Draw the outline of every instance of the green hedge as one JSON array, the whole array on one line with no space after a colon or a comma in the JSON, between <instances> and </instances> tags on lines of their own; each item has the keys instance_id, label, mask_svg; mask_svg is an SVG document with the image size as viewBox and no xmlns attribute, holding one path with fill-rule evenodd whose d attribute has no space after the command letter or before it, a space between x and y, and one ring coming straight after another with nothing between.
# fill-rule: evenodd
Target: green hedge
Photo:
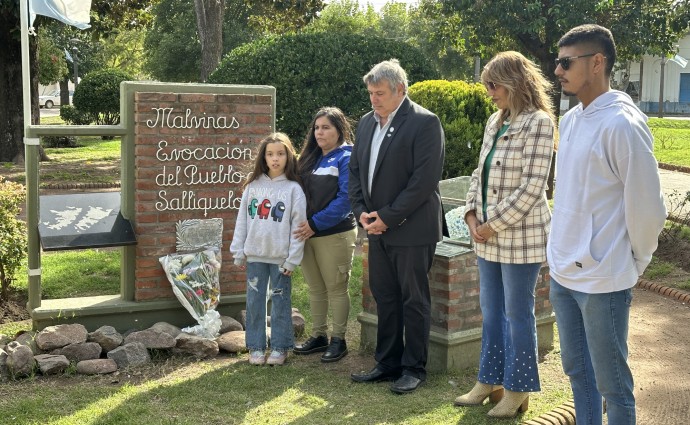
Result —
<instances>
[{"instance_id":1,"label":"green hedge","mask_svg":"<svg viewBox=\"0 0 690 425\"><path fill-rule=\"evenodd\" d=\"M443 174L444 179L466 175L470 175L477 166L485 124L489 117L496 109L485 90L481 84L469 84L463 81L430 80L417 83L410 87L409 96L414 101L433 112L439 117L445 133L446 143L446 153Z\"/></svg>"},{"instance_id":2,"label":"green hedge","mask_svg":"<svg viewBox=\"0 0 690 425\"><path fill-rule=\"evenodd\" d=\"M212 83L254 84L275 86L277 93L277 129L288 134L296 145L301 145L314 113L322 106L337 106L353 119L358 119L371 109L367 91L361 79L376 63L393 58L398 58L408 74L410 84L432 78L437 78L437 73L430 62L421 51L406 43L377 37L343 33L301 33L264 39L238 47L229 53L208 81Z\"/></svg>"},{"instance_id":3,"label":"green hedge","mask_svg":"<svg viewBox=\"0 0 690 425\"><path fill-rule=\"evenodd\" d=\"M86 75L76 88L73 99L74 106L79 113L85 113L94 117L97 124L102 125L114 125L119 123L120 117L120 84L122 81L133 80L132 76L122 70L111 68L92 72Z\"/></svg>"}]
</instances>

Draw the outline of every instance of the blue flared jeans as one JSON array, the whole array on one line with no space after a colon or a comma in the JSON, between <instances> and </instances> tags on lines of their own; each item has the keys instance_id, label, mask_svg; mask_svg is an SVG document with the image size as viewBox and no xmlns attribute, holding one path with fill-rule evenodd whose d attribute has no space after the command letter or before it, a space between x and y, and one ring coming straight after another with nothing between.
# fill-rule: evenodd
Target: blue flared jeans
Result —
<instances>
[{"instance_id":1,"label":"blue flared jeans","mask_svg":"<svg viewBox=\"0 0 690 425\"><path fill-rule=\"evenodd\" d=\"M291 302L291 277L281 273L278 264L274 264L255 262L248 262L247 267L246 322L246 346L251 351L264 351L267 347L266 323L267 293L270 285L271 313L271 348L277 351L286 352L294 347L294 334L291 317L292 313Z\"/></svg>"},{"instance_id":2,"label":"blue flared jeans","mask_svg":"<svg viewBox=\"0 0 690 425\"><path fill-rule=\"evenodd\" d=\"M482 345L478 381L487 384L501 384L510 391L523 392L534 392L540 390L538 367L536 320L534 311L536 282L542 263L512 264L488 261L478 257L480 284L480 305L483 317L482 334Z\"/></svg>"},{"instance_id":3,"label":"blue flared jeans","mask_svg":"<svg viewBox=\"0 0 690 425\"><path fill-rule=\"evenodd\" d=\"M550 300L555 311L560 340L562 364L565 373L569 376L574 397L576 416L578 425L602 425L602 397L606 399L608 424L613 425L634 425L636 420L633 378L627 362L628 352L627 344L629 313L632 297L632 290L628 289L609 293L589 294L569 289L559 284L552 277L550 289Z\"/></svg>"}]
</instances>

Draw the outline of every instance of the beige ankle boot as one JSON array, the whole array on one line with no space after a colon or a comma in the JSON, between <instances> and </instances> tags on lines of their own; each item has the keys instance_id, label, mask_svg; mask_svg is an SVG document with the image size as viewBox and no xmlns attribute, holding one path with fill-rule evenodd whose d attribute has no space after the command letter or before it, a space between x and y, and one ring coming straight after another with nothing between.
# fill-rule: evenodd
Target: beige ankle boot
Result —
<instances>
[{"instance_id":1,"label":"beige ankle boot","mask_svg":"<svg viewBox=\"0 0 690 425\"><path fill-rule=\"evenodd\" d=\"M456 398L454 404L457 406L471 406L482 405L485 399L488 397L491 403L497 403L503 395L503 385L494 385L477 382L470 392Z\"/></svg>"},{"instance_id":2,"label":"beige ankle boot","mask_svg":"<svg viewBox=\"0 0 690 425\"><path fill-rule=\"evenodd\" d=\"M516 416L518 412L524 412L528 409L529 397L529 392L516 392L508 390L505 390L504 395L500 402L492 409L488 412L488 416L496 418L511 418Z\"/></svg>"}]
</instances>

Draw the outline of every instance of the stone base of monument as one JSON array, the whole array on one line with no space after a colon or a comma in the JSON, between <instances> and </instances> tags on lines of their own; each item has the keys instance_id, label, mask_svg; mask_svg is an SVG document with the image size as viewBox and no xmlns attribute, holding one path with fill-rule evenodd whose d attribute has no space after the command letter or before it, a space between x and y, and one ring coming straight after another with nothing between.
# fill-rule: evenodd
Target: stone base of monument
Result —
<instances>
[{"instance_id":1,"label":"stone base of monument","mask_svg":"<svg viewBox=\"0 0 690 425\"><path fill-rule=\"evenodd\" d=\"M427 368L431 371L443 371L478 367L481 345L481 332L482 320L479 302L479 283L476 256L471 249L451 242L442 242L438 244L430 275L431 303L431 327ZM545 264L540 271L536 291L535 311L537 319L538 346L540 350L553 348L555 319L549 300L549 280L548 268ZM367 254L368 245L365 241L364 249L362 297L363 312L359 314L358 320L361 325L361 350L374 351L376 344L377 324L376 305L369 287Z\"/></svg>"},{"instance_id":2,"label":"stone base of monument","mask_svg":"<svg viewBox=\"0 0 690 425\"><path fill-rule=\"evenodd\" d=\"M52 300L42 300L41 306L30 311L34 330L38 331L53 325L71 323L78 323L84 325L91 332L106 323L123 332L130 329L144 329L162 321L181 327L195 325L196 321L192 317L182 306L177 299L170 299L139 302L121 300L120 294L101 296L56 299ZM217 310L224 316L237 317L240 311L246 308L246 295L234 295L222 296Z\"/></svg>"}]
</instances>

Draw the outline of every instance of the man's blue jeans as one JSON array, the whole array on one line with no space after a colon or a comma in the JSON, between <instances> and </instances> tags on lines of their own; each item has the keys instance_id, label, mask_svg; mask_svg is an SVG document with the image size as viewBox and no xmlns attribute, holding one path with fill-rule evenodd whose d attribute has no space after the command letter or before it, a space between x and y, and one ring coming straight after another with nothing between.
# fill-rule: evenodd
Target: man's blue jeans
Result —
<instances>
[{"instance_id":1,"label":"man's blue jeans","mask_svg":"<svg viewBox=\"0 0 690 425\"><path fill-rule=\"evenodd\" d=\"M602 425L602 397L606 399L608 423L612 425L626 425L635 424L636 420L633 378L627 362L628 350L627 344L629 313L632 296L632 289L608 293L594 294L583 293L566 288L559 284L552 277L550 289L550 300L555 311L560 340L562 364L565 373L569 376L574 397L576 416L578 425Z\"/></svg>"},{"instance_id":2,"label":"man's blue jeans","mask_svg":"<svg viewBox=\"0 0 690 425\"><path fill-rule=\"evenodd\" d=\"M478 381L487 384L503 384L506 389L518 392L535 392L540 390L538 363L536 324L534 309L535 305L535 287L541 263L521 264L512 264L487 261L478 256L478 263L480 279L480 304L483 318L482 333L482 345Z\"/></svg>"},{"instance_id":3,"label":"man's blue jeans","mask_svg":"<svg viewBox=\"0 0 690 425\"><path fill-rule=\"evenodd\" d=\"M292 313L291 304L291 277L280 273L278 264L274 264L255 262L248 262L247 267L246 322L246 346L251 351L265 351L267 346L266 327L266 316L267 294L270 280L271 312L271 348L277 351L286 352L294 347L294 334L291 317Z\"/></svg>"}]
</instances>

